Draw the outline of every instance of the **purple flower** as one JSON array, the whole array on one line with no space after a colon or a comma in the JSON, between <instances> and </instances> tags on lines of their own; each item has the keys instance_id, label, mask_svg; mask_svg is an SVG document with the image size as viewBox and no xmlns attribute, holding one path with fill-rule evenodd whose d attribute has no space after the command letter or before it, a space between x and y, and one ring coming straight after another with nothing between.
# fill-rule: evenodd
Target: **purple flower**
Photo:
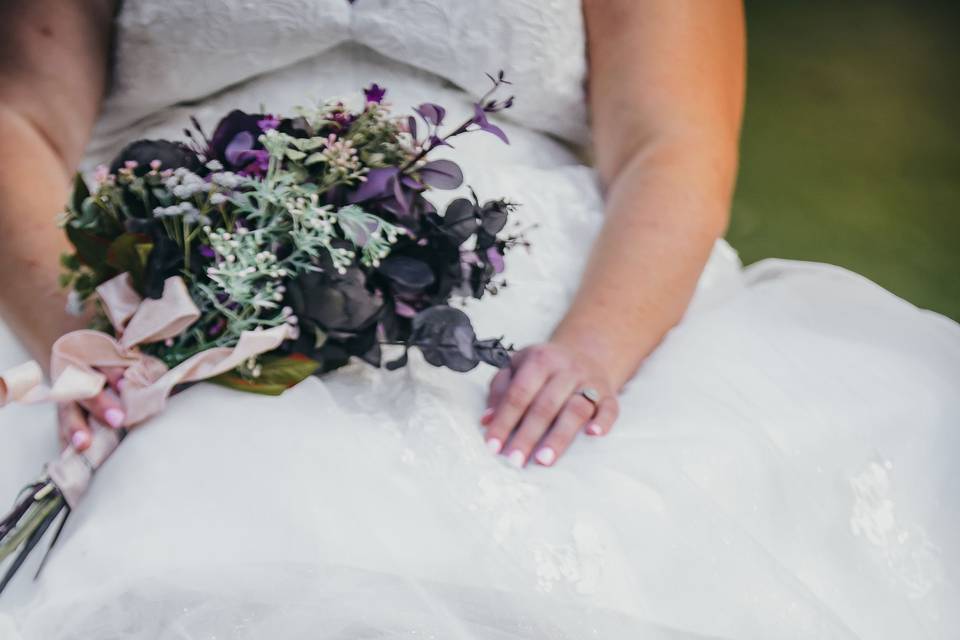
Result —
<instances>
[{"instance_id":1,"label":"purple flower","mask_svg":"<svg viewBox=\"0 0 960 640\"><path fill-rule=\"evenodd\" d=\"M505 268L505 264L503 256L500 251L496 246L492 246L487 249L486 254L487 259L494 270L498 274L503 272Z\"/></svg>"},{"instance_id":2,"label":"purple flower","mask_svg":"<svg viewBox=\"0 0 960 640\"><path fill-rule=\"evenodd\" d=\"M369 87L364 89L364 93L366 102L381 103L386 93L386 89L379 86L378 84L374 83Z\"/></svg>"},{"instance_id":3,"label":"purple flower","mask_svg":"<svg viewBox=\"0 0 960 640\"><path fill-rule=\"evenodd\" d=\"M477 103L475 106L475 113L473 121L480 129L488 132L500 138L504 143L509 144L509 140L503 130L491 123L487 120L486 110L481 104Z\"/></svg>"},{"instance_id":4,"label":"purple flower","mask_svg":"<svg viewBox=\"0 0 960 640\"><path fill-rule=\"evenodd\" d=\"M435 126L439 126L441 125L445 115L445 110L442 106L432 103L423 103L414 110L427 122Z\"/></svg>"},{"instance_id":5,"label":"purple flower","mask_svg":"<svg viewBox=\"0 0 960 640\"><path fill-rule=\"evenodd\" d=\"M275 116L271 115L267 115L262 119L257 122L258 127L263 131L266 132L266 131L278 128L281 122L282 121Z\"/></svg>"},{"instance_id":6,"label":"purple flower","mask_svg":"<svg viewBox=\"0 0 960 640\"><path fill-rule=\"evenodd\" d=\"M200 245L198 249L199 253L204 257L209 259L213 259L216 255L213 249L208 245Z\"/></svg>"},{"instance_id":7,"label":"purple flower","mask_svg":"<svg viewBox=\"0 0 960 640\"><path fill-rule=\"evenodd\" d=\"M248 175L261 175L266 172L270 156L258 140L263 131L261 124L276 119L262 114L249 114L235 109L220 121L210 141L206 154L208 159L215 159L221 162L226 169Z\"/></svg>"},{"instance_id":8,"label":"purple flower","mask_svg":"<svg viewBox=\"0 0 960 640\"><path fill-rule=\"evenodd\" d=\"M337 124L340 130L342 131L350 127L355 118L354 115L344 111L336 111L331 115L330 119Z\"/></svg>"},{"instance_id":9,"label":"purple flower","mask_svg":"<svg viewBox=\"0 0 960 640\"><path fill-rule=\"evenodd\" d=\"M223 331L226 326L226 321L221 317L216 320L216 321L207 331L208 336L215 336L219 335Z\"/></svg>"}]
</instances>

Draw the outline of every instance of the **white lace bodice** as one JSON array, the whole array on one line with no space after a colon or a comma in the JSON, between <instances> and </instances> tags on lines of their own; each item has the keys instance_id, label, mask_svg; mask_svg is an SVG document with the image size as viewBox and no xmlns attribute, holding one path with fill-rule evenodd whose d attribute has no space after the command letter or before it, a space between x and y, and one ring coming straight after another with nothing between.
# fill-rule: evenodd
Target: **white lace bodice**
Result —
<instances>
[{"instance_id":1,"label":"white lace bodice","mask_svg":"<svg viewBox=\"0 0 960 640\"><path fill-rule=\"evenodd\" d=\"M117 19L114 83L103 112L109 130L121 128L177 103L196 102L246 80L318 56L348 42L363 45L388 58L408 64L445 79L472 94L482 93L488 86L484 74L505 70L518 98L510 116L531 128L545 130L572 141L582 142L587 134L583 86L586 70L582 14L579 0L409 0L255 0L126 0ZM327 93L323 87L303 86L303 93Z\"/></svg>"}]
</instances>

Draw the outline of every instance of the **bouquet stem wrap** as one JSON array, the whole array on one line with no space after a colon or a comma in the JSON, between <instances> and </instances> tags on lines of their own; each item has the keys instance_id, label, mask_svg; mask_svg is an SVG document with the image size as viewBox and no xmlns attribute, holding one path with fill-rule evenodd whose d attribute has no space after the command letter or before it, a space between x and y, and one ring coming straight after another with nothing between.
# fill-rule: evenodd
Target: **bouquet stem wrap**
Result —
<instances>
[{"instance_id":1,"label":"bouquet stem wrap","mask_svg":"<svg viewBox=\"0 0 960 640\"><path fill-rule=\"evenodd\" d=\"M42 370L36 362L27 362L0 375L0 406L10 403L68 402L91 398L102 392L106 379L99 369L119 366L126 371L120 397L126 416L124 427L133 426L162 411L169 396L177 385L206 379L234 369L250 358L274 350L291 336L291 328L286 324L267 329L244 332L234 347L213 348L198 353L170 370L161 360L140 351L138 345L162 341L180 334L201 316L179 275L165 280L162 296L158 299L143 299L134 289L129 274L121 274L96 288L102 306L118 337L94 330L80 330L64 335L53 344L50 369L53 382L49 387L43 384ZM47 472L72 508L86 491L93 473L119 444L120 438L116 431L95 428L91 446L83 454L67 449L58 461L48 464Z\"/></svg>"}]
</instances>

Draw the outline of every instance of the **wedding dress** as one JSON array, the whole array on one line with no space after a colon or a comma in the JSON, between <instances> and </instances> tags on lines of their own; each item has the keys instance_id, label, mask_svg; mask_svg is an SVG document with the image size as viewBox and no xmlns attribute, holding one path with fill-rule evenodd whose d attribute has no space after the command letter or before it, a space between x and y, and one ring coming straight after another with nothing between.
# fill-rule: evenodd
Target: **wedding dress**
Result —
<instances>
[{"instance_id":1,"label":"wedding dress","mask_svg":"<svg viewBox=\"0 0 960 640\"><path fill-rule=\"evenodd\" d=\"M478 423L490 369L459 375L417 361L393 374L357 363L322 379L309 379L279 398L251 396L207 384L173 397L166 412L133 432L97 477L37 583L24 570L0 604L0 637L28 640L113 639L437 639L960 638L960 325L918 309L853 273L827 265L770 260L742 269L733 249L719 241L688 312L624 390L620 421L606 438L579 437L555 467L514 468L485 448ZM584 35L579 3L574 0L356 0L128 0L118 18L116 64L111 92L84 165L88 171L134 137L176 137L192 114L208 129L232 107L282 112L316 98L355 95L372 81L388 88L387 100L401 108L432 100L463 116L473 95L486 89L484 73L505 69L518 99L504 121L510 147L487 135L462 139L454 153L480 197L506 196L522 205L517 215L530 230L531 251L511 253L503 293L467 307L481 333L521 345L544 339L567 305L603 214L596 176L570 149L586 141ZM0 414L0 495L11 495L57 452L52 408L12 406ZM26 357L5 329L0 337L0 369Z\"/></svg>"}]
</instances>

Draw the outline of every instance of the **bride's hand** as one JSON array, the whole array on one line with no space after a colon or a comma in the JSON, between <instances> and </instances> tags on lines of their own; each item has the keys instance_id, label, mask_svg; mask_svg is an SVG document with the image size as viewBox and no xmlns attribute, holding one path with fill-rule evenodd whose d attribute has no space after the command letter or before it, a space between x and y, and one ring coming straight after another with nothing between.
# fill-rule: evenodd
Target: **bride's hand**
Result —
<instances>
[{"instance_id":1,"label":"bride's hand","mask_svg":"<svg viewBox=\"0 0 960 640\"><path fill-rule=\"evenodd\" d=\"M82 451L89 447L92 437L92 431L89 424L89 418L93 417L101 422L114 428L122 426L125 416L118 395L124 370L119 368L109 368L101 371L107 378L107 388L94 398L74 403L64 403L58 406L59 433L62 446L71 446L78 451Z\"/></svg>"},{"instance_id":2,"label":"bride's hand","mask_svg":"<svg viewBox=\"0 0 960 640\"><path fill-rule=\"evenodd\" d=\"M542 465L552 465L564 452L582 428L590 435L603 435L610 430L618 414L616 391L603 366L592 357L568 346L556 343L546 343L525 348L514 355L511 366L498 372L491 382L487 408L480 422L487 427L486 440L488 447L495 453L503 452L515 467L522 467L531 456ZM593 389L599 394L596 404L579 392L585 389Z\"/></svg>"}]
</instances>

